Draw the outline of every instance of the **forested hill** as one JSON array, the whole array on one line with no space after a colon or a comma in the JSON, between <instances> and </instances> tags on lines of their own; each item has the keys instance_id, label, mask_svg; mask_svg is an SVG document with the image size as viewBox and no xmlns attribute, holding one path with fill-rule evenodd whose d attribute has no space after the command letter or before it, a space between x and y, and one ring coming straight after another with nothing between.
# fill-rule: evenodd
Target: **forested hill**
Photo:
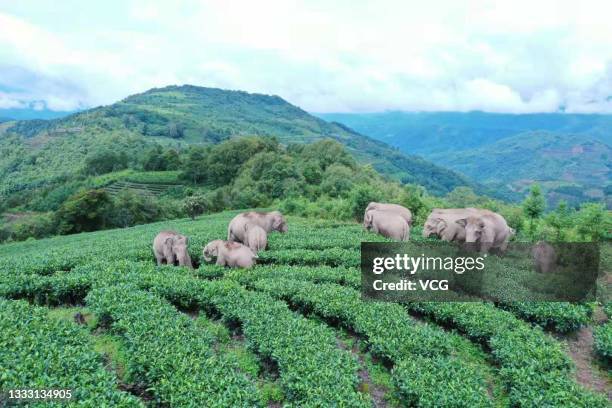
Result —
<instances>
[{"instance_id":1,"label":"forested hill","mask_svg":"<svg viewBox=\"0 0 612 408\"><path fill-rule=\"evenodd\" d=\"M607 201L608 206L612 206L610 177L612 172L612 115L548 113L544 114L502 114L478 112L386 112L366 114L325 114L320 116L326 119L339 121L361 132L398 148L402 151L420 155L436 164L455 170L493 189L506 187L518 193L523 193L536 181L544 187L549 203L554 205L560 198L574 204L586 201Z\"/></svg>"},{"instance_id":2,"label":"forested hill","mask_svg":"<svg viewBox=\"0 0 612 408\"><path fill-rule=\"evenodd\" d=\"M418 157L404 154L384 143L362 135L340 124L330 123L315 117L277 96L272 96L185 85L153 89L127 98L115 104L77 113L61 119L11 122L0 124L0 146L5 153L0 159L0 184L11 183L10 190L27 188L45 183L50 179L68 178L82 168L84 157L94 149L104 148L119 149L128 155L152 141L168 145L214 144L231 137L243 135L275 136L284 144L307 143L326 138L335 139L344 145L362 163L371 163L376 170L404 182L424 185L431 193L445 193L457 186L468 185L480 189L463 176Z\"/></svg>"}]
</instances>

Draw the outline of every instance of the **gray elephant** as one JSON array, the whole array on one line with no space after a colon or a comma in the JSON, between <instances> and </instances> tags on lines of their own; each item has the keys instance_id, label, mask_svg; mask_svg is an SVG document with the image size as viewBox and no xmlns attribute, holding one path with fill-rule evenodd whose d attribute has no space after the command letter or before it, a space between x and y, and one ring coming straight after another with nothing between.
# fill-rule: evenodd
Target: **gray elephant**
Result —
<instances>
[{"instance_id":1,"label":"gray elephant","mask_svg":"<svg viewBox=\"0 0 612 408\"><path fill-rule=\"evenodd\" d=\"M379 210L368 210L364 217L364 228L369 231L372 231L388 238L401 241L406 241L409 239L410 231L410 226L404 217L394 212Z\"/></svg>"},{"instance_id":2,"label":"gray elephant","mask_svg":"<svg viewBox=\"0 0 612 408\"><path fill-rule=\"evenodd\" d=\"M410 210L400 205L396 204L370 202L366 208L364 213L364 217L367 212L371 210L375 210L390 211L396 213L404 218L406 222L410 225L412 225L412 215Z\"/></svg>"},{"instance_id":3,"label":"gray elephant","mask_svg":"<svg viewBox=\"0 0 612 408\"><path fill-rule=\"evenodd\" d=\"M540 273L549 273L553 271L556 261L557 256L554 247L546 242L542 241L538 241L532 248L531 253L534 263L535 270Z\"/></svg>"},{"instance_id":4,"label":"gray elephant","mask_svg":"<svg viewBox=\"0 0 612 408\"><path fill-rule=\"evenodd\" d=\"M248 223L260 226L267 233L274 231L284 233L288 230L286 221L283 216L279 211L265 212L256 212L253 211L242 213L234 217L229 224L227 240L236 242L245 243L246 237L245 225Z\"/></svg>"},{"instance_id":5,"label":"gray elephant","mask_svg":"<svg viewBox=\"0 0 612 408\"><path fill-rule=\"evenodd\" d=\"M267 233L263 228L258 225L250 223L246 223L244 226L245 232L245 240L244 244L250 248L254 253L256 253L261 250L265 250L267 247Z\"/></svg>"},{"instance_id":6,"label":"gray elephant","mask_svg":"<svg viewBox=\"0 0 612 408\"><path fill-rule=\"evenodd\" d=\"M216 265L223 266L249 268L255 264L255 261L258 257L250 248L240 243L220 240L215 240L208 243L203 249L203 257L208 262L212 261L212 257L216 257Z\"/></svg>"},{"instance_id":7,"label":"gray elephant","mask_svg":"<svg viewBox=\"0 0 612 408\"><path fill-rule=\"evenodd\" d=\"M480 210L480 213L456 220L457 224L465 228L465 242L481 252L485 253L494 248L504 252L507 248L508 242L512 235L512 230L507 224L505 219L500 215L491 211L485 210Z\"/></svg>"},{"instance_id":8,"label":"gray elephant","mask_svg":"<svg viewBox=\"0 0 612 408\"><path fill-rule=\"evenodd\" d=\"M188 238L185 236L173 231L161 231L155 238L153 242L153 249L158 265L160 265L164 262L169 265L174 265L175 261L178 261L179 266L186 266L190 268L193 268L191 259L188 252Z\"/></svg>"},{"instance_id":9,"label":"gray elephant","mask_svg":"<svg viewBox=\"0 0 612 408\"><path fill-rule=\"evenodd\" d=\"M478 214L480 210L473 208L458 208L444 209L434 208L426 220L423 229L423 237L428 238L432 236L436 236L445 241L452 242L465 242L465 229L456 223L457 220L471 215Z\"/></svg>"}]
</instances>

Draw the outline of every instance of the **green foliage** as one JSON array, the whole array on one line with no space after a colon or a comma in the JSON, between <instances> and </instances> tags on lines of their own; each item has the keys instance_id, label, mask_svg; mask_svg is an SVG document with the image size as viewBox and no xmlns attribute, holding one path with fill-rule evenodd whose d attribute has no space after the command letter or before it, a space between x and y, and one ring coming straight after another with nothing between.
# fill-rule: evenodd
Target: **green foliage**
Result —
<instances>
[{"instance_id":1,"label":"green foliage","mask_svg":"<svg viewBox=\"0 0 612 408\"><path fill-rule=\"evenodd\" d=\"M84 330L69 322L48 318L46 309L31 306L22 301L12 301L0 299L0 361L2 361L2 371L0 375L0 388L5 392L10 389L58 389L72 391L72 400L84 406L109 406L142 407L143 405L137 398L117 389L117 382L113 374L105 369L101 356L95 352ZM60 401L54 404L40 400L39 404L33 403L27 406L64 406Z\"/></svg>"},{"instance_id":2,"label":"green foliage","mask_svg":"<svg viewBox=\"0 0 612 408\"><path fill-rule=\"evenodd\" d=\"M121 170L126 168L128 164L128 158L125 152L116 152L109 149L104 149L100 150L97 150L91 153L85 158L84 165L84 170L86 174L95 175L99 175Z\"/></svg>"},{"instance_id":3,"label":"green foliage","mask_svg":"<svg viewBox=\"0 0 612 408\"><path fill-rule=\"evenodd\" d=\"M83 232L84 231L92 231L104 228L108 223L109 210L112 205L109 195L103 190L90 190L78 193L70 197L67 201L63 203L56 215L58 226L58 231L63 234Z\"/></svg>"},{"instance_id":4,"label":"green foliage","mask_svg":"<svg viewBox=\"0 0 612 408\"><path fill-rule=\"evenodd\" d=\"M500 374L510 390L510 400L513 405L530 407L549 406L574 406L578 407L591 406L605 407L607 403L604 399L581 389L573 383L570 377L570 362L557 343L540 331L536 330L514 318L511 314L496 309L489 304L473 303L412 303L405 305L410 309L429 315L437 321L455 327L474 340L488 345L495 359L500 365Z\"/></svg>"},{"instance_id":5,"label":"green foliage","mask_svg":"<svg viewBox=\"0 0 612 408\"><path fill-rule=\"evenodd\" d=\"M35 207L25 209L41 211L56 210L66 198L82 188L87 189L101 187L87 183L85 176L106 174L128 168L132 170L184 170L184 180L194 184L208 182L212 187L224 186L238 174L240 166L257 152L276 148L273 143L267 147L243 141L213 150L215 166L208 167L206 146L214 145L230 138L244 139L248 135L276 138L284 145L301 144L294 150L299 157L299 148L320 140L323 144L310 146L303 150L304 160L295 163L310 185L320 185L320 176L331 164L340 164L354 170L355 162L372 164L373 168L397 180L403 179L424 185L431 193L442 194L459 185L473 184L463 177L418 158L404 155L386 145L359 134L339 124L329 123L314 117L278 97L189 86L172 86L132 96L112 105L93 109L50 121L20 121L0 129L0 206L2 211L35 202ZM291 185L283 190L294 190Z\"/></svg>"},{"instance_id":6,"label":"green foliage","mask_svg":"<svg viewBox=\"0 0 612 408\"><path fill-rule=\"evenodd\" d=\"M604 208L603 204L590 203L586 203L581 206L577 215L578 219L578 232L584 237L594 242L600 241L612 228L612 214Z\"/></svg>"},{"instance_id":7,"label":"green foliage","mask_svg":"<svg viewBox=\"0 0 612 408\"><path fill-rule=\"evenodd\" d=\"M531 237L535 237L535 232L536 220L541 217L545 209L546 203L540 187L538 184L533 184L531 187L530 192L528 196L524 201L522 205L523 211L525 215L529 220L530 224L529 233Z\"/></svg>"},{"instance_id":8,"label":"green foliage","mask_svg":"<svg viewBox=\"0 0 612 408\"><path fill-rule=\"evenodd\" d=\"M546 216L545 222L554 229L555 233L554 237L556 241L561 242L568 240L567 232L572 226L573 211L569 207L567 202L562 200L558 203L557 208Z\"/></svg>"},{"instance_id":9,"label":"green foliage","mask_svg":"<svg viewBox=\"0 0 612 408\"><path fill-rule=\"evenodd\" d=\"M227 224L236 211L190 219L170 221L121 230L105 231L3 245L0 257L0 296L51 304L80 304L89 292L89 306L96 304L99 324L121 343L127 374L137 373L159 403L169 401L171 389L198 391L197 398L206 398L200 379L213 374L202 361L208 357L224 368L222 382L229 376L245 379L247 387L255 387L253 356L231 351L227 330L240 328L259 366L279 366L274 399L257 389L244 398L275 400L294 406L369 405L368 397L359 392L359 366L350 352L338 348L336 331L328 329L315 315L329 323L352 329L377 357L392 361L391 375L402 403L426 406L442 400L449 404L540 406L606 406L604 400L580 388L572 378L572 364L558 341L523 319L561 332L577 325L589 312L580 305L513 305L505 311L491 304L465 303L419 303L404 305L362 301L360 297L359 242L385 239L367 232L357 223L288 217L289 232L269 234L270 249L261 254L264 262L250 270L230 270L207 264L192 272L184 268L155 266L151 251L152 238L162 229L174 229L189 236L191 258L197 259L205 242L225 236ZM455 329L488 352L496 368L485 372L458 348L459 335L437 328L433 323ZM165 302L162 298L185 310L200 309L199 319L191 320ZM486 391L500 378L510 398ZM409 318L405 308L431 320L426 325ZM239 398L231 384L221 398ZM436 203L425 195L422 199L428 208ZM288 302L306 318L286 307ZM198 369L196 373L184 367L187 363ZM215 318L215 324L206 318L207 313ZM175 379L176 371L185 375ZM186 377L199 380L191 383Z\"/></svg>"},{"instance_id":10,"label":"green foliage","mask_svg":"<svg viewBox=\"0 0 612 408\"><path fill-rule=\"evenodd\" d=\"M451 345L448 337L440 330L427 325L418 325L409 317L401 306L391 303L362 302L359 291L330 284L315 285L311 283L284 279L264 279L252 282L252 286L265 292L316 313L333 322L339 322L347 328L365 336L368 340L372 353L397 365L393 375L408 404L426 407L436 407L444 400L445 405L471 407L476 406L483 407L492 405L486 394L485 381L473 368L450 357ZM439 388L440 383L445 383L448 387Z\"/></svg>"},{"instance_id":11,"label":"green foliage","mask_svg":"<svg viewBox=\"0 0 612 408\"><path fill-rule=\"evenodd\" d=\"M245 407L262 406L261 399L254 385L229 362L215 356L212 351L213 335L201 326L197 326L187 317L179 313L169 304L153 295L128 286L113 286L91 291L86 299L88 306L98 316L100 325L108 325L111 331L121 336L126 343L126 352L129 357L129 364L126 370L126 378L131 381L141 381L152 386L159 403L169 403L189 407L198 407L207 406L214 407L241 406Z\"/></svg>"},{"instance_id":12,"label":"green foliage","mask_svg":"<svg viewBox=\"0 0 612 408\"><path fill-rule=\"evenodd\" d=\"M595 328L593 335L594 335L594 350L603 361L608 365L612 365L612 322L607 322Z\"/></svg>"},{"instance_id":13,"label":"green foliage","mask_svg":"<svg viewBox=\"0 0 612 408\"><path fill-rule=\"evenodd\" d=\"M109 218L110 225L124 227L132 226L138 224L148 223L160 218L160 214L157 204L156 199L138 194L128 190L123 190L115 196L112 203L113 209L110 213Z\"/></svg>"},{"instance_id":14,"label":"green foliage","mask_svg":"<svg viewBox=\"0 0 612 408\"><path fill-rule=\"evenodd\" d=\"M194 195L188 197L184 200L183 207L186 214L193 220L198 216L202 214L212 206L205 197L201 195Z\"/></svg>"}]
</instances>

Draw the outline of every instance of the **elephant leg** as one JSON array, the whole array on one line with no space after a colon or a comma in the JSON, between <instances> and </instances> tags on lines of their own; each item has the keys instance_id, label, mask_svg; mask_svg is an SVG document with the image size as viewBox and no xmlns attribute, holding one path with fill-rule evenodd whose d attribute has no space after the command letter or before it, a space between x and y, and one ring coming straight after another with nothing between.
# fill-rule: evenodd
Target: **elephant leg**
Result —
<instances>
[{"instance_id":1,"label":"elephant leg","mask_svg":"<svg viewBox=\"0 0 612 408\"><path fill-rule=\"evenodd\" d=\"M163 257L157 256L156 254L156 257L157 265L160 266L162 265Z\"/></svg>"},{"instance_id":2,"label":"elephant leg","mask_svg":"<svg viewBox=\"0 0 612 408\"><path fill-rule=\"evenodd\" d=\"M226 266L226 262L225 259L220 256L217 257L216 265L221 266Z\"/></svg>"}]
</instances>

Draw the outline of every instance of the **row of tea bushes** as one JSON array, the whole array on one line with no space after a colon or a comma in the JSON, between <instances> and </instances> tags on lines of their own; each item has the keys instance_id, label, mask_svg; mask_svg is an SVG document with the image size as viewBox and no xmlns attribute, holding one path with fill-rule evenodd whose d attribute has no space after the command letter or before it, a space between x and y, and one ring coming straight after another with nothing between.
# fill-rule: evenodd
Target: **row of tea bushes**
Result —
<instances>
[{"instance_id":1,"label":"row of tea bushes","mask_svg":"<svg viewBox=\"0 0 612 408\"><path fill-rule=\"evenodd\" d=\"M72 395L68 401L70 405L87 406L105 406L144 407L139 399L117 388L117 379L114 374L106 370L101 355L95 352L86 332L77 326L68 322L49 318L46 309L30 305L26 302L0 299L0 390L5 393L12 389L51 390L70 390ZM27 406L67 406L59 399L50 400L34 399L29 401ZM7 398L8 394L1 397Z\"/></svg>"}]
</instances>

